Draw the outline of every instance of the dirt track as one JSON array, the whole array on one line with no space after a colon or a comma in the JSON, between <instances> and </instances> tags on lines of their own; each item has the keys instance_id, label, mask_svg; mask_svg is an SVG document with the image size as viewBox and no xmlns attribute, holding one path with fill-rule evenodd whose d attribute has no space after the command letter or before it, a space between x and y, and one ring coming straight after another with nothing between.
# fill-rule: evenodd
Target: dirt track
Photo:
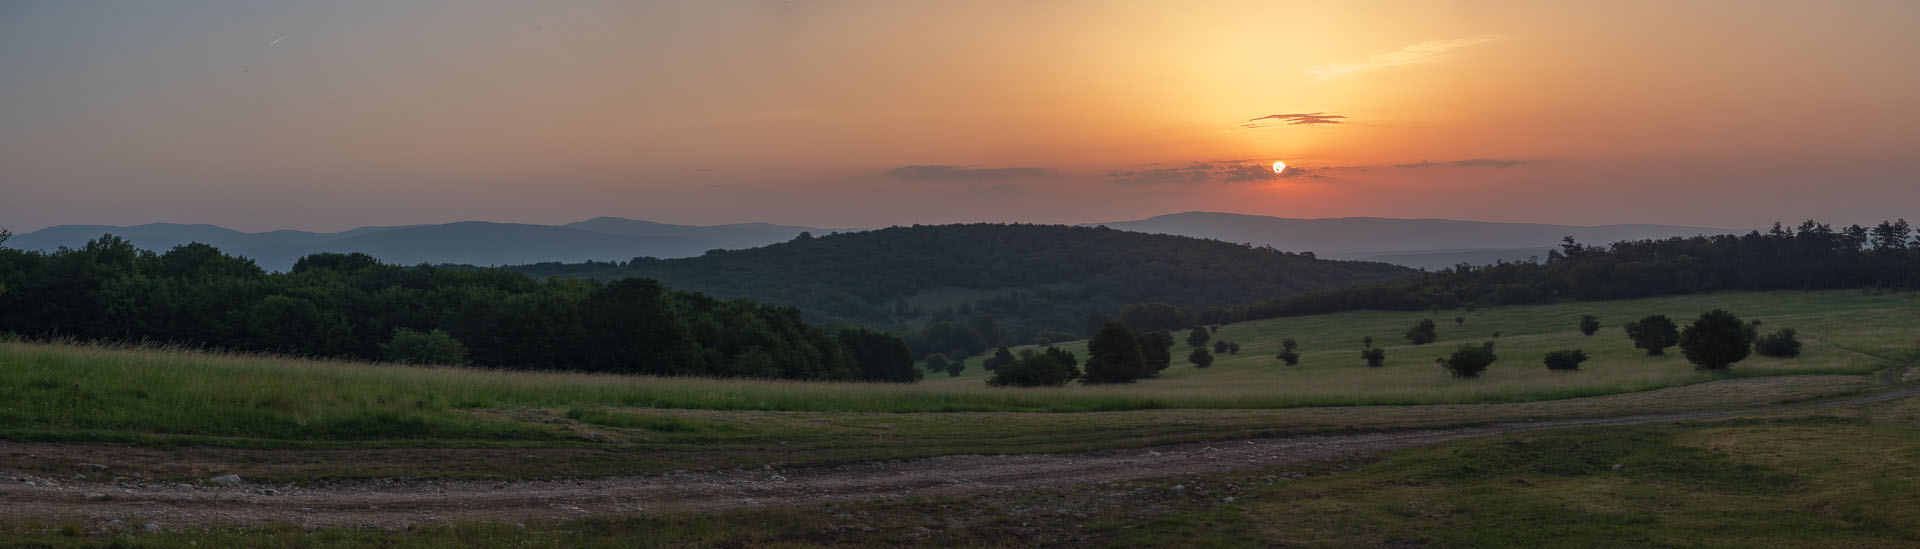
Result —
<instances>
[{"instance_id":1,"label":"dirt track","mask_svg":"<svg viewBox=\"0 0 1920 549\"><path fill-rule=\"evenodd\" d=\"M1550 428L1668 423L1792 409L1851 405L1918 396L1920 388L1908 386L1869 396L1755 409L1497 424L1460 428L1260 439L1073 454L952 456L906 461L871 462L828 467L694 472L560 481L380 480L337 482L301 487L252 485L210 486L150 482L138 479L99 481L48 478L0 471L0 517L171 524L284 522L312 526L362 526L395 527L442 520L483 519L510 521L809 504L821 502L927 496L1138 479L1271 466L1353 456L1462 439ZM97 471L94 477L111 477L111 471Z\"/></svg>"}]
</instances>

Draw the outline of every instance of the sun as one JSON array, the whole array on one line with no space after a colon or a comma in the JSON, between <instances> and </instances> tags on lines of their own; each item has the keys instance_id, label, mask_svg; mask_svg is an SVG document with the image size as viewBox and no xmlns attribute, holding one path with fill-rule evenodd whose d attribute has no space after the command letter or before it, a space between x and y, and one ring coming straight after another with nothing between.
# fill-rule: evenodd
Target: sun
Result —
<instances>
[{"instance_id":1,"label":"sun","mask_svg":"<svg viewBox=\"0 0 1920 549\"><path fill-rule=\"evenodd\" d=\"M1272 169L1275 174L1279 174L1283 173L1287 166L1284 162L1277 161L1272 164Z\"/></svg>"}]
</instances>

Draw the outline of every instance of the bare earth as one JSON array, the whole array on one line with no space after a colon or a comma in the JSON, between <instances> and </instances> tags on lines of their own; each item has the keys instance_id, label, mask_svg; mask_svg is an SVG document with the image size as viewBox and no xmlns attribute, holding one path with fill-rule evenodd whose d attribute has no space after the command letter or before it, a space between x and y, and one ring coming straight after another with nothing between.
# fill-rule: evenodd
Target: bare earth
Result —
<instances>
[{"instance_id":1,"label":"bare earth","mask_svg":"<svg viewBox=\"0 0 1920 549\"><path fill-rule=\"evenodd\" d=\"M0 470L0 517L172 524L251 524L278 522L310 526L365 526L391 528L444 520L491 520L512 521L816 504L826 502L951 495L988 491L1087 484L1265 467L1354 456L1463 439L1552 428L1665 423L1902 399L1920 395L1920 388L1907 386L1869 396L1754 409L1545 421L1377 433L1256 439L1074 454L968 455L807 468L687 472L574 480L487 481L382 479L326 482L310 486L177 484L114 476L114 472L77 464L86 478L58 478ZM80 457L61 451L84 446L0 443L0 452L36 452L45 460ZM409 457L431 459L429 451Z\"/></svg>"}]
</instances>

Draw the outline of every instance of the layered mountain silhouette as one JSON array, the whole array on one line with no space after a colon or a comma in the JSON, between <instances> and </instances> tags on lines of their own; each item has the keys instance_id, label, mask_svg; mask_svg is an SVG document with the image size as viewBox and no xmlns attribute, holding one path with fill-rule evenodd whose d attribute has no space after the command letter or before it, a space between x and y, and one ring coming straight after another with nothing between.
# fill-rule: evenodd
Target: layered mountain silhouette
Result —
<instances>
[{"instance_id":1,"label":"layered mountain silhouette","mask_svg":"<svg viewBox=\"0 0 1920 549\"><path fill-rule=\"evenodd\" d=\"M563 225L548 225L478 222L360 228L331 233L286 230L248 233L212 225L159 223L132 226L66 225L14 236L4 245L18 249L43 250L80 246L107 233L118 236L143 249L162 251L193 242L210 244L230 253L250 258L269 270L286 270L302 256L322 252L364 252L390 264L447 263L481 265L623 260L639 257L671 258L697 256L710 250L749 248L789 240L803 232L824 233L830 229L755 223L703 226L675 225L612 217L601 217Z\"/></svg>"},{"instance_id":2,"label":"layered mountain silhouette","mask_svg":"<svg viewBox=\"0 0 1920 549\"><path fill-rule=\"evenodd\" d=\"M1643 224L1622 224L1590 226L1470 221L1443 219L1407 219L1364 217L1305 219L1209 212L1188 212L1135 220L1096 224L1123 230L1194 237L1267 246L1293 252L1309 251L1323 258L1377 261L1418 268L1437 269L1464 263L1480 265L1533 258L1545 259L1548 251L1556 247L1568 235L1583 243L1604 245L1619 241L1731 233L1736 231L1721 228Z\"/></svg>"}]
</instances>

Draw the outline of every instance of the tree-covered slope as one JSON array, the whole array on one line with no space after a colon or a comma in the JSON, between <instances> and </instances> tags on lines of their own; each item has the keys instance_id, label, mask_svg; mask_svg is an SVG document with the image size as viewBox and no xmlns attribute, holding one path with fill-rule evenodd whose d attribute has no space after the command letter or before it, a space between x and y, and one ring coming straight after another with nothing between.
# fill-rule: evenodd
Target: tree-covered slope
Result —
<instances>
[{"instance_id":1,"label":"tree-covered slope","mask_svg":"<svg viewBox=\"0 0 1920 549\"><path fill-rule=\"evenodd\" d=\"M818 318L902 330L942 321L969 321L991 315L1013 343L1051 332L1081 335L1090 314L1113 315L1126 305L1142 302L1162 302L1189 309L1227 306L1273 296L1387 281L1416 274L1414 270L1380 263L1318 260L1310 253L1294 253L1219 241L1083 227L1013 224L969 224L903 227L821 236L806 235L787 242L754 249L711 252L696 258L569 264L549 263L508 267L535 276L559 275L607 280L629 277L652 277L672 286L724 297L742 297L793 305Z\"/></svg>"}]
</instances>

